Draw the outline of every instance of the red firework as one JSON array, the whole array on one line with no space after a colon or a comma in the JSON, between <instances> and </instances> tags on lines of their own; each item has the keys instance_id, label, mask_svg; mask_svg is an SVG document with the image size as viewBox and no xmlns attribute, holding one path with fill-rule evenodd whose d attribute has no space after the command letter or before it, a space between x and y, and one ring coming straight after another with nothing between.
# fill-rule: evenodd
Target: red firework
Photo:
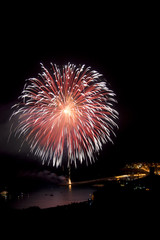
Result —
<instances>
[{"instance_id":1,"label":"red firework","mask_svg":"<svg viewBox=\"0 0 160 240\"><path fill-rule=\"evenodd\" d=\"M60 69L55 65L51 64L51 68L49 72L41 63L42 71L38 78L32 78L28 79L21 96L20 95L21 101L17 104L13 115L18 116L18 123L15 129L15 135L24 136L25 141L28 142L31 150L36 155L40 156L44 162L53 162L53 166L57 166L61 165L64 154L64 149L67 148L68 159L68 163L74 162L76 164L77 159L81 162L88 159L92 162L94 159L94 152L98 152L107 141L112 141L110 136L114 131L114 127L118 127L115 121L118 115L117 111L113 108L113 104L115 95L108 87L106 81L104 81L101 74L84 65L77 67L76 65L68 63Z\"/></svg>"}]
</instances>

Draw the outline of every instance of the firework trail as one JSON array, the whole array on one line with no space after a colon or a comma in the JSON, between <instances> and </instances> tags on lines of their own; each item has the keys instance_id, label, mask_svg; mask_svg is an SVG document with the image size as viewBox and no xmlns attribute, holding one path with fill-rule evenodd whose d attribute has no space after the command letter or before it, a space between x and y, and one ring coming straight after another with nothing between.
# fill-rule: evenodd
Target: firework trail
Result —
<instances>
[{"instance_id":1,"label":"firework trail","mask_svg":"<svg viewBox=\"0 0 160 240\"><path fill-rule=\"evenodd\" d=\"M113 107L113 102L116 102L115 95L112 90L109 89L106 82L103 78L101 74L84 65L78 67L73 64L64 65L61 69L51 63L51 69L48 71L41 63L42 73L38 75L38 78L32 78L28 79L21 94L19 103L14 106L13 116L18 118L18 123L14 129L15 135L19 137L23 136L25 141L29 144L31 152L41 157L43 163L48 162L48 165L52 160L53 166L58 166L62 164L64 155L67 153L68 164L74 162L76 166L77 159L81 162L90 160L90 162L94 161L94 153L98 152L102 149L102 145L111 140L111 134L114 134L114 129L118 125L114 122L118 117L118 113Z\"/></svg>"}]
</instances>

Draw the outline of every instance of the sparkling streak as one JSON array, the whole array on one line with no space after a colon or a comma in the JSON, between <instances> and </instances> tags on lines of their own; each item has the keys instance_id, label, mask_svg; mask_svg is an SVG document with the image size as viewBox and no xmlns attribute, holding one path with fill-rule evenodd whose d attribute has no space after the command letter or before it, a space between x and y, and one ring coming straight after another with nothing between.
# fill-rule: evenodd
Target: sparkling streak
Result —
<instances>
[{"instance_id":1,"label":"sparkling streak","mask_svg":"<svg viewBox=\"0 0 160 240\"><path fill-rule=\"evenodd\" d=\"M75 65L69 63L61 68L62 69L51 63L51 68L49 72L41 63L42 73L38 75L38 78L32 78L28 79L21 94L19 103L14 106L14 110L12 117L18 116L18 123L14 129L15 136L24 137L24 141L28 142L31 151L42 158L43 163L52 161L54 167L62 164L64 158L66 158L64 152L67 146L67 153L68 163L74 162L75 166L78 159L81 163L89 158L90 162L94 161L94 153L100 151L105 143L109 141L112 142L111 135L115 135L114 129L118 127L115 121L118 117L118 112L113 108L114 102L116 102L114 92L108 88L107 82L103 78L103 76L96 71L84 65L78 67Z\"/></svg>"}]
</instances>

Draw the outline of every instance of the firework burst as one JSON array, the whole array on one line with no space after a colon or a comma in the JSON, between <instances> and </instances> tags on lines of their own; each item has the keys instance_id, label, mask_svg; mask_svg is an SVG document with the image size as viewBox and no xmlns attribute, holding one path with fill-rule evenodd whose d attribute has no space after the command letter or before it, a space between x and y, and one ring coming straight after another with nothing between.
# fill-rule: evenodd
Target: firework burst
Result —
<instances>
[{"instance_id":1,"label":"firework burst","mask_svg":"<svg viewBox=\"0 0 160 240\"><path fill-rule=\"evenodd\" d=\"M67 155L68 164L74 162L76 166L77 159L81 162L89 160L91 163L94 159L94 153L98 152L102 149L102 145L111 140L111 135L114 134L114 129L118 125L114 122L118 117L118 113L113 107L113 103L116 102L115 95L112 90L109 89L106 82L101 74L84 65L78 66L69 63L61 68L61 69L55 65L51 64L51 69L48 71L41 63L42 73L36 78L32 78L28 79L21 94L19 103L14 106L14 111L12 116L18 116L18 123L14 129L15 135L23 136L23 142L28 142L32 153L41 157L43 163L52 161L54 167L62 164L64 155Z\"/></svg>"}]
</instances>

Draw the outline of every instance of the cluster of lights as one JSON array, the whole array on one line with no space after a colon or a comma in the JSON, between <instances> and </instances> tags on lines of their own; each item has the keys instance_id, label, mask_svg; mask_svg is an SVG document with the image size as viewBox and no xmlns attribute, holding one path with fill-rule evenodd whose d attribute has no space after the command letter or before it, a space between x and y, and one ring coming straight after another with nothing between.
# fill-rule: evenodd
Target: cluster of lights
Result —
<instances>
[{"instance_id":1,"label":"cluster of lights","mask_svg":"<svg viewBox=\"0 0 160 240\"><path fill-rule=\"evenodd\" d=\"M160 175L160 163L150 163L144 162L141 162L137 163L127 164L125 167L126 170L132 172L137 172L137 174L142 174L144 173L145 175L149 174L151 166L152 167L154 168L154 172L156 175Z\"/></svg>"}]
</instances>

